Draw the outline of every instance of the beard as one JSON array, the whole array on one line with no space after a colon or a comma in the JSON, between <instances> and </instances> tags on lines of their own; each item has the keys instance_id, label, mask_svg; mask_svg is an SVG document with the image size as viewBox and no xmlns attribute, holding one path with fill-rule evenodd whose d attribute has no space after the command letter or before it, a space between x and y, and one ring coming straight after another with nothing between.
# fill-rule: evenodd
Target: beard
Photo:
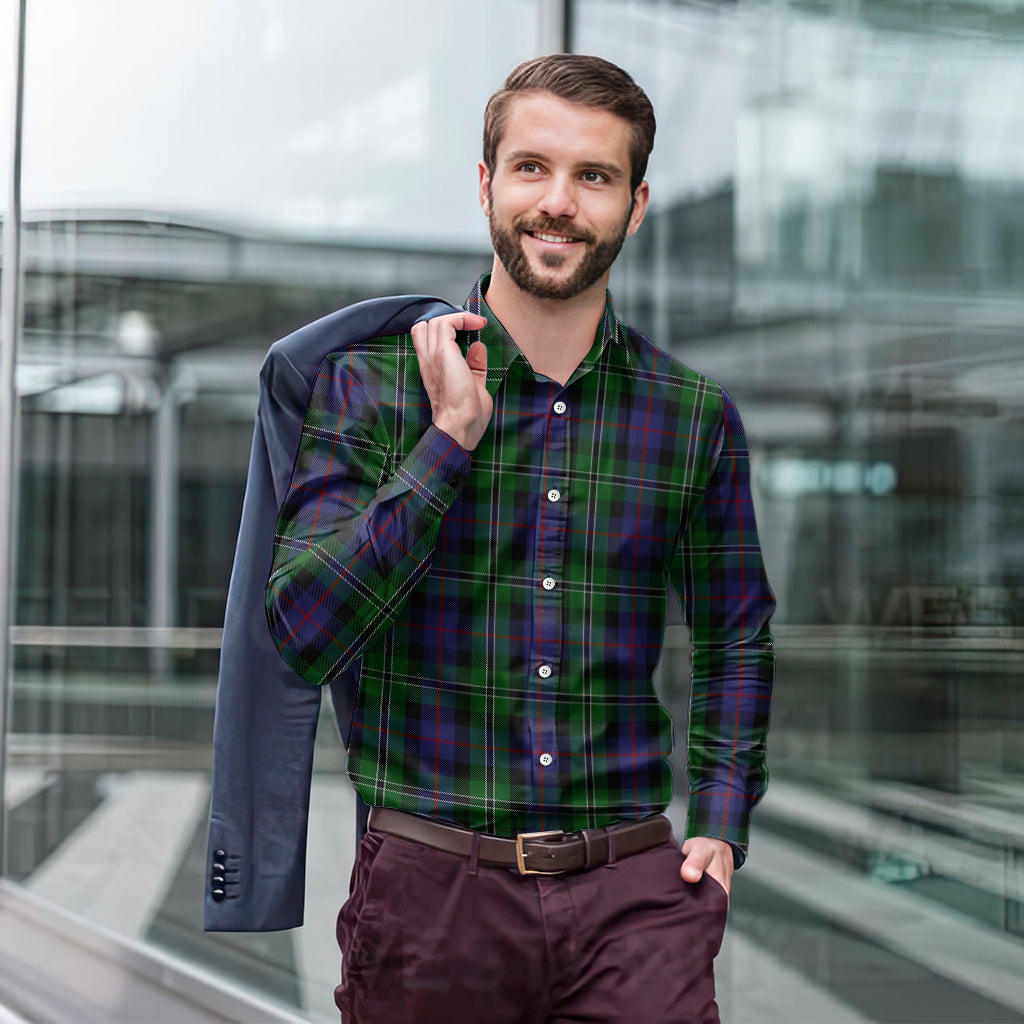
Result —
<instances>
[{"instance_id":1,"label":"beard","mask_svg":"<svg viewBox=\"0 0 1024 1024\"><path fill-rule=\"evenodd\" d=\"M632 205L618 232L601 240L589 232L584 232L570 221L544 218L533 219L523 216L514 219L510 229L499 223L495 215L493 197L489 194L489 224L492 243L496 255L511 279L520 290L536 298L565 300L573 298L590 288L608 271L621 249L625 239ZM522 245L521 235L526 232L555 234L573 238L587 246L584 255L574 271L566 278L546 279L534 271ZM557 270L566 264L571 256L553 253L541 253L540 260L544 266Z\"/></svg>"}]
</instances>

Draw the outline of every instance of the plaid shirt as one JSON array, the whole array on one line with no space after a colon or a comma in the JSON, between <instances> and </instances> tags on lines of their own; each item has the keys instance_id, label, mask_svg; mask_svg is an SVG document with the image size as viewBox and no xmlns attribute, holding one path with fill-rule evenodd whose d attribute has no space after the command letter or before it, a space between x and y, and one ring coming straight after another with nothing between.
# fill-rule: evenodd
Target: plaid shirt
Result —
<instances>
[{"instance_id":1,"label":"plaid shirt","mask_svg":"<svg viewBox=\"0 0 1024 1024\"><path fill-rule=\"evenodd\" d=\"M662 811L672 798L672 721L651 687L664 636L669 582L680 596L693 647L688 759L690 786L688 834L726 839L743 859L750 811L767 784L764 750L775 662L768 623L775 604L763 570L750 493L748 454L737 409L720 386L669 357L606 310L592 347L565 386L537 374L482 300L487 276L475 286L465 308L486 315L487 386L495 401L492 421L473 454L433 426L410 333L353 342L323 361L309 401L289 492L280 513L267 604L269 626L284 659L309 682L323 684L361 658L358 696L349 738L348 773L366 802L427 815L491 834L592 827Z\"/></svg>"}]
</instances>

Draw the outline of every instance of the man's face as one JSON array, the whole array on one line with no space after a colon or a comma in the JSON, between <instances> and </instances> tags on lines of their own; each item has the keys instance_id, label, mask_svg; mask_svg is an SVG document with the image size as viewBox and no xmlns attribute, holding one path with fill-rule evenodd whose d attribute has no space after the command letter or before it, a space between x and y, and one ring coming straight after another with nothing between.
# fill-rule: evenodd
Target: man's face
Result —
<instances>
[{"instance_id":1,"label":"man's face","mask_svg":"<svg viewBox=\"0 0 1024 1024\"><path fill-rule=\"evenodd\" d=\"M529 295L546 299L570 299L594 287L604 292L610 268L627 235L637 231L647 206L647 184L642 182L634 196L630 188L630 127L624 119L603 109L574 104L546 92L520 95L511 101L504 133L497 148L493 177L480 165L480 200L488 219L496 257L516 286Z\"/></svg>"}]
</instances>

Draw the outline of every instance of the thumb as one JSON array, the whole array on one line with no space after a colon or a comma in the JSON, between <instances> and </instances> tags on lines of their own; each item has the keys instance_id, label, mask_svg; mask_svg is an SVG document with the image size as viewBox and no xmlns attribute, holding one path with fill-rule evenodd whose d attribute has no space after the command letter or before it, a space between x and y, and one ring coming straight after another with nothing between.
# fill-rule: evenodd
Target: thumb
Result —
<instances>
[{"instance_id":1,"label":"thumb","mask_svg":"<svg viewBox=\"0 0 1024 1024\"><path fill-rule=\"evenodd\" d=\"M684 859L681 869L681 874L684 880L691 882L699 881L712 858L707 852L699 849L694 849L689 840L682 847Z\"/></svg>"},{"instance_id":2,"label":"thumb","mask_svg":"<svg viewBox=\"0 0 1024 1024\"><path fill-rule=\"evenodd\" d=\"M486 376L487 366L487 350L485 345L481 342L477 341L472 344L467 353L467 362L470 368L475 374Z\"/></svg>"}]
</instances>

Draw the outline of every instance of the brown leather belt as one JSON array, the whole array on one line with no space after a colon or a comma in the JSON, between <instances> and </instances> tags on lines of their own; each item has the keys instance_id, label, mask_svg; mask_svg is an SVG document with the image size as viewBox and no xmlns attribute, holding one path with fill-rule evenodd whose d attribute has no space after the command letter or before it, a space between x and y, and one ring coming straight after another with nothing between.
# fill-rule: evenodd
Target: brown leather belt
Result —
<instances>
[{"instance_id":1,"label":"brown leather belt","mask_svg":"<svg viewBox=\"0 0 1024 1024\"><path fill-rule=\"evenodd\" d=\"M524 875L536 874L551 875L584 870L649 849L667 840L671 835L671 824L665 816L660 814L638 820L570 833L555 831L520 834L514 839L491 836L417 815L382 807L371 807L368 822L370 829L417 842L432 848L467 857L471 856L475 836L478 844L478 864L485 866L512 868Z\"/></svg>"}]
</instances>

